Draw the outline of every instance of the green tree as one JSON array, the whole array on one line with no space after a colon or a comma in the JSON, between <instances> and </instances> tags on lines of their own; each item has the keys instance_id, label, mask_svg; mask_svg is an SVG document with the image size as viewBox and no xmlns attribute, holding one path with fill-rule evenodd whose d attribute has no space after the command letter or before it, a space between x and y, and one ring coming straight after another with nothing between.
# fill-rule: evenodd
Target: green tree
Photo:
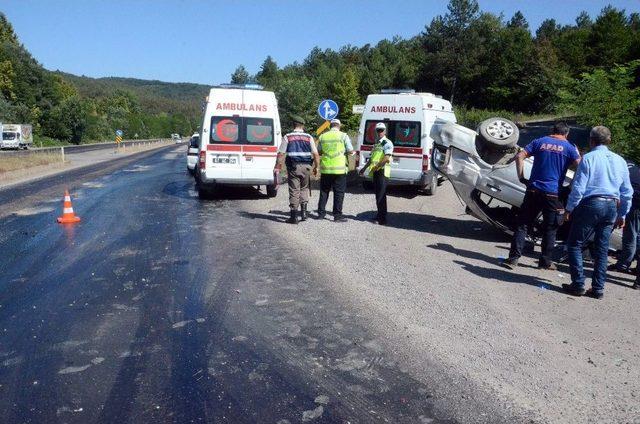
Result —
<instances>
[{"instance_id":1,"label":"green tree","mask_svg":"<svg viewBox=\"0 0 640 424\"><path fill-rule=\"evenodd\" d=\"M16 100L16 95L14 91L14 86L13 81L16 77L16 74L13 68L12 62L7 60L0 62L0 92L5 98L9 100Z\"/></svg>"},{"instance_id":2,"label":"green tree","mask_svg":"<svg viewBox=\"0 0 640 424\"><path fill-rule=\"evenodd\" d=\"M316 109L318 104L321 99L318 96L316 86L312 80L304 76L282 78L276 93L278 100L279 112L284 131L286 132L293 127L291 119L291 115L298 115L304 118L310 130L312 128L313 122L316 118Z\"/></svg>"},{"instance_id":3,"label":"green tree","mask_svg":"<svg viewBox=\"0 0 640 424\"><path fill-rule=\"evenodd\" d=\"M536 38L539 40L545 39L553 41L559 36L561 28L557 23L555 19L550 18L544 20L539 27L536 32Z\"/></svg>"},{"instance_id":4,"label":"green tree","mask_svg":"<svg viewBox=\"0 0 640 424\"><path fill-rule=\"evenodd\" d=\"M593 66L602 66L609 67L615 64L622 64L630 60L631 46L633 39L633 35L626 16L624 10L619 10L611 6L607 6L602 11L592 26L587 43L590 47L589 64Z\"/></svg>"},{"instance_id":5,"label":"green tree","mask_svg":"<svg viewBox=\"0 0 640 424\"><path fill-rule=\"evenodd\" d=\"M44 134L50 137L72 142L78 144L82 141L82 137L86 126L86 118L81 100L77 96L66 99L58 105L52 108L45 117Z\"/></svg>"},{"instance_id":6,"label":"green tree","mask_svg":"<svg viewBox=\"0 0 640 424\"><path fill-rule=\"evenodd\" d=\"M618 65L608 70L602 69L597 69L589 73L585 73L567 90L561 92L561 107L574 113L579 117L579 122L587 126L606 125L612 132L612 147L621 154L636 161L640 161L640 144L638 140L640 136L640 90L634 82L635 78L635 73L640 67L640 60L624 65Z\"/></svg>"},{"instance_id":7,"label":"green tree","mask_svg":"<svg viewBox=\"0 0 640 424\"><path fill-rule=\"evenodd\" d=\"M359 115L352 114L352 106L361 102L358 90L359 84L358 75L353 67L347 67L342 73L340 78L334 85L335 99L340 109L340 118L345 130L349 131L353 131L357 129L359 124L360 119Z\"/></svg>"},{"instance_id":8,"label":"green tree","mask_svg":"<svg viewBox=\"0 0 640 424\"><path fill-rule=\"evenodd\" d=\"M232 74L231 77L231 83L234 84L246 84L250 81L250 76L248 72L244 66L240 64Z\"/></svg>"},{"instance_id":9,"label":"green tree","mask_svg":"<svg viewBox=\"0 0 640 424\"><path fill-rule=\"evenodd\" d=\"M263 86L268 89L273 90L278 86L278 76L279 78L278 70L279 72L278 66L271 56L267 56L267 57L261 66L261 68L256 77L257 82Z\"/></svg>"}]
</instances>

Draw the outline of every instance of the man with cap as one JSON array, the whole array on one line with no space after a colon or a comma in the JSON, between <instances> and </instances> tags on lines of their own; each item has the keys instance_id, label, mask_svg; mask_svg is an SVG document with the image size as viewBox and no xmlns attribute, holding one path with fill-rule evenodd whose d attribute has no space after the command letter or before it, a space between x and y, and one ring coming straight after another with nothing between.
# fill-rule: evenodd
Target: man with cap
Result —
<instances>
[{"instance_id":1,"label":"man with cap","mask_svg":"<svg viewBox=\"0 0 640 424\"><path fill-rule=\"evenodd\" d=\"M292 116L292 120L294 124L294 130L284 136L282 142L279 147L278 156L276 163L276 170L280 169L282 165L282 159L286 156L285 162L287 167L289 193L290 217L287 222L293 224L298 224L297 210L300 206L300 220L305 221L307 217L307 204L309 200L310 184L310 177L311 171L316 176L319 161L319 157L316 145L312 136L304 131L305 120L299 116Z\"/></svg>"},{"instance_id":2,"label":"man with cap","mask_svg":"<svg viewBox=\"0 0 640 424\"><path fill-rule=\"evenodd\" d=\"M327 203L330 191L333 190L334 195L333 204L333 209L334 221L341 222L346 220L343 215L342 210L344 195L346 188L348 164L347 155L354 155L353 147L350 139L346 133L340 131L341 123L337 118L330 121L330 130L320 136L318 143L318 151L321 156L320 163L320 193L318 207L318 219L324 219L326 212L325 208Z\"/></svg>"},{"instance_id":3,"label":"man with cap","mask_svg":"<svg viewBox=\"0 0 640 424\"><path fill-rule=\"evenodd\" d=\"M373 180L377 208L378 212L375 220L381 225L386 225L387 211L386 191L390 174L390 164L393 151L393 144L386 136L386 125L380 121L375 127L378 141L373 148L371 155L365 165L359 172L362 177L368 167L369 173Z\"/></svg>"}]
</instances>

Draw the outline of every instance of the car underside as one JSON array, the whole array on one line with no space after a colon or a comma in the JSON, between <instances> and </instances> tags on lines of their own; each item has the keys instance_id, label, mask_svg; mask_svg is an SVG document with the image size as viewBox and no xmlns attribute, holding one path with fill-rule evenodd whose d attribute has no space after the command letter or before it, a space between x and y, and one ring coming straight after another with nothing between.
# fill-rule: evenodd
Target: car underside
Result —
<instances>
[{"instance_id":1,"label":"car underside","mask_svg":"<svg viewBox=\"0 0 640 424\"><path fill-rule=\"evenodd\" d=\"M503 118L492 118L482 122L475 131L460 125L451 123L443 123L430 135L434 140L433 168L450 181L457 195L466 206L467 213L508 234L513 234L517 215L526 191L526 186L519 181L516 169L515 156L529 140L521 140L519 127L515 123ZM569 223L565 223L558 229L557 238L559 242L557 260L563 259L564 247L562 243L568 235ZM529 230L529 240L535 243L541 238L542 219L541 214ZM573 172L569 170L559 197L564 205L569 194ZM616 250L621 246L621 231L615 230L611 237L610 248ZM526 158L524 172L525 178L529 178L534 158Z\"/></svg>"}]
</instances>

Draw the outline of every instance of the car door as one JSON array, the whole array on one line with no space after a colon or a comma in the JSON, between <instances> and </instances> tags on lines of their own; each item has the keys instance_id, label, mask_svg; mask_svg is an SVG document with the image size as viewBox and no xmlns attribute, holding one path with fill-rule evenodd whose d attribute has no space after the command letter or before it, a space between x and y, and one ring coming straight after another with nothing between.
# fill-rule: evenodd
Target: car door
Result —
<instances>
[{"instance_id":1,"label":"car door","mask_svg":"<svg viewBox=\"0 0 640 424\"><path fill-rule=\"evenodd\" d=\"M524 198L526 190L526 186L520 182L518 178L515 160L515 155L507 164L488 167L481 169L479 177L476 184L476 189L488 195L512 206L520 207ZM526 158L524 164L524 174L525 178L529 178L533 161L533 158Z\"/></svg>"}]
</instances>

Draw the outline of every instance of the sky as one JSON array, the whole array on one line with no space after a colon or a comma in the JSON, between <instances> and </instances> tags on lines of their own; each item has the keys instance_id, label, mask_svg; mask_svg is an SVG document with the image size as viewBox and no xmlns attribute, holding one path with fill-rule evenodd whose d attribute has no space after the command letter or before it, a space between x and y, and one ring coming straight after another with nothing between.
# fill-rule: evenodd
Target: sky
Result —
<instances>
[{"instance_id":1,"label":"sky","mask_svg":"<svg viewBox=\"0 0 640 424\"><path fill-rule=\"evenodd\" d=\"M95 77L116 76L179 82L193 82L211 85L229 81L230 74L241 63L252 73L256 73L268 54L281 66L302 61L313 47L338 49L344 45L362 46L368 43L374 45L381 40L397 35L407 38L419 34L434 17L446 13L446 0L168 0L0 0L0 9L13 25L20 40L38 61L48 69ZM522 11L534 31L544 19L551 17L561 24L571 24L583 9L594 18L607 3L629 12L640 12L640 0L597 1L593 0L479 0L481 10L503 15L508 19L518 10Z\"/></svg>"}]
</instances>

